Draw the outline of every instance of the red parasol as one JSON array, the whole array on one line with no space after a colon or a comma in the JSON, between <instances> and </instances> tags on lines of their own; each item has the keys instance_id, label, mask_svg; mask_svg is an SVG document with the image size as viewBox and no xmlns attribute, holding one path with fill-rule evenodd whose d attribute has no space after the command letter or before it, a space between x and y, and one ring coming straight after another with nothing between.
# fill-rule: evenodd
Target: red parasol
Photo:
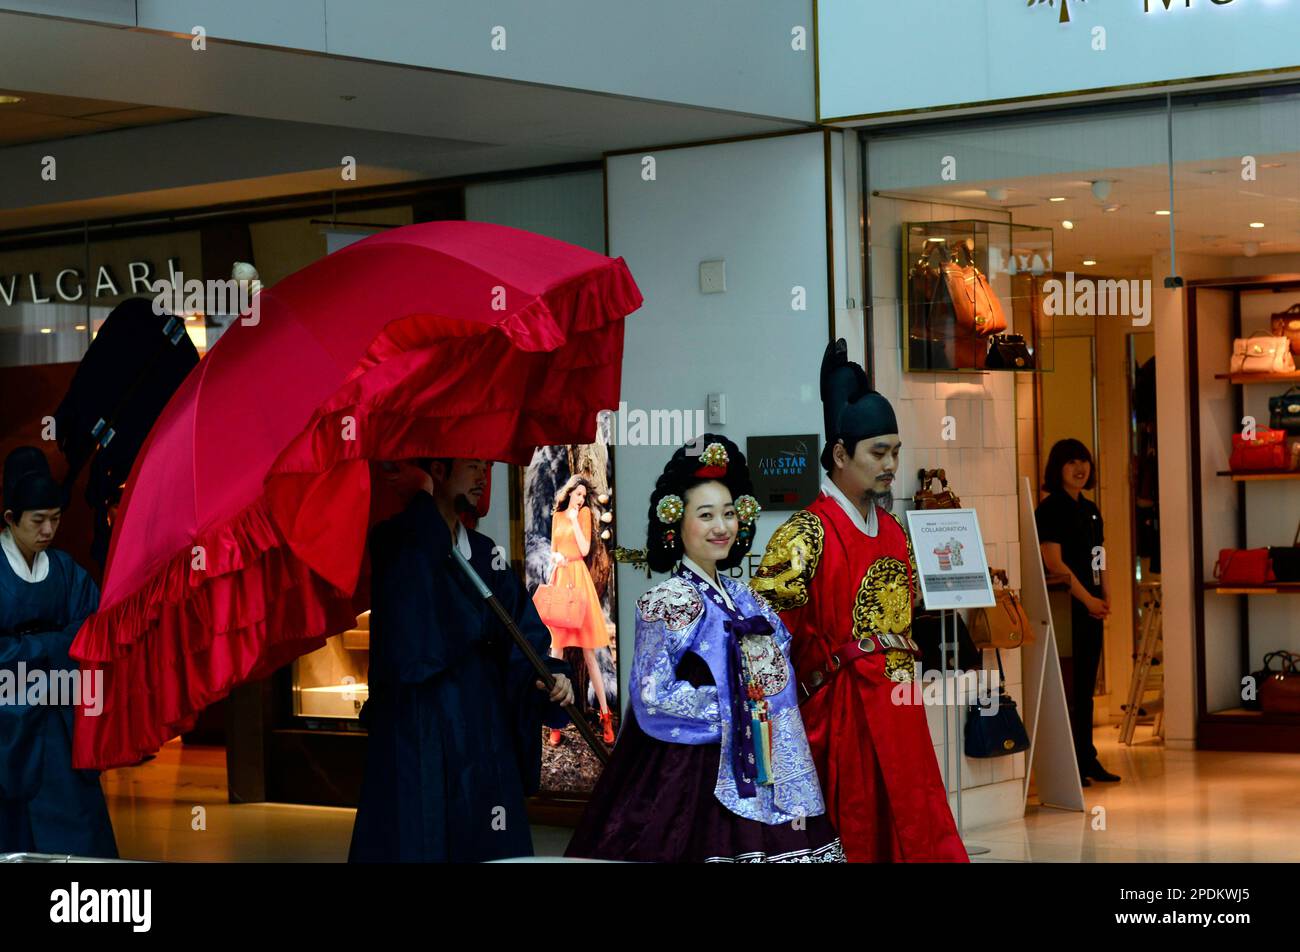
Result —
<instances>
[{"instance_id":1,"label":"red parasol","mask_svg":"<svg viewBox=\"0 0 1300 952\"><path fill-rule=\"evenodd\" d=\"M78 710L73 763L96 770L134 763L192 725L199 712L241 683L260 678L355 623L350 598L357 586L370 516L370 460L446 456L528 463L537 445L592 442L598 410L617 407L625 316L640 306L642 298L623 261L520 230L474 222L436 222L399 228L346 247L260 293L257 323L236 322L182 384L149 434L131 473L113 536L100 608L83 626L71 650L87 670L104 669L105 703L99 717Z\"/></svg>"}]
</instances>

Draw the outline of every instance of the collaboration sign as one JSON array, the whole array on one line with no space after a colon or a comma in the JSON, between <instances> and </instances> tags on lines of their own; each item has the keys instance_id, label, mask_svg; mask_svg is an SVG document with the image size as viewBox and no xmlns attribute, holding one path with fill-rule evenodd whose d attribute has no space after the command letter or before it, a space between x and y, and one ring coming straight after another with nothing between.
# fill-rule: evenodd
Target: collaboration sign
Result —
<instances>
[{"instance_id":1,"label":"collaboration sign","mask_svg":"<svg viewBox=\"0 0 1300 952\"><path fill-rule=\"evenodd\" d=\"M976 511L972 509L949 509L945 510L912 510L906 514L926 609L936 610L994 606L995 602Z\"/></svg>"},{"instance_id":2,"label":"collaboration sign","mask_svg":"<svg viewBox=\"0 0 1300 952\"><path fill-rule=\"evenodd\" d=\"M819 119L829 122L868 118L907 111L944 109L1079 94L1118 91L1128 87L1297 69L1296 37L1300 35L1300 0L1054 0L988 0L927 0L923 3L850 0L817 0L817 27Z\"/></svg>"}]
</instances>

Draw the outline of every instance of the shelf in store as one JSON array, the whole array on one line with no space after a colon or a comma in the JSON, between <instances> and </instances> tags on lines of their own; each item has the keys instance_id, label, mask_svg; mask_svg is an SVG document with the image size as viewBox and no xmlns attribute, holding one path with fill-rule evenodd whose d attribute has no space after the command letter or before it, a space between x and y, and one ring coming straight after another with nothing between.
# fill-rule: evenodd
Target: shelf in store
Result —
<instances>
[{"instance_id":1,"label":"shelf in store","mask_svg":"<svg viewBox=\"0 0 1300 952\"><path fill-rule=\"evenodd\" d=\"M1294 480L1300 479L1300 471L1241 472L1230 471L1218 471L1216 475L1231 477L1234 482L1261 481Z\"/></svg>"},{"instance_id":2,"label":"shelf in store","mask_svg":"<svg viewBox=\"0 0 1300 952\"><path fill-rule=\"evenodd\" d=\"M1202 590L1222 595L1265 595L1300 594L1300 582L1271 582L1258 585L1227 584L1211 581L1202 583Z\"/></svg>"},{"instance_id":3,"label":"shelf in store","mask_svg":"<svg viewBox=\"0 0 1300 952\"><path fill-rule=\"evenodd\" d=\"M1226 380L1233 384L1263 384L1300 383L1300 371L1290 373L1225 373L1215 374L1215 379Z\"/></svg>"}]
</instances>

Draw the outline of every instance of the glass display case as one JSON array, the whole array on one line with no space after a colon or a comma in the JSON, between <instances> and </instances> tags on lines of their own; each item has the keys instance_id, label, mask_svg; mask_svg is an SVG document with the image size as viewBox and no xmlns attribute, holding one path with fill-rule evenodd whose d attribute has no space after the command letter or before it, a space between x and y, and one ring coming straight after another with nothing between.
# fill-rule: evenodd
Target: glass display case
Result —
<instances>
[{"instance_id":1,"label":"glass display case","mask_svg":"<svg viewBox=\"0 0 1300 952\"><path fill-rule=\"evenodd\" d=\"M902 228L904 369L909 372L998 371L1051 371L1053 354L1051 321L1044 304L1053 275L1053 229L965 218L961 220L905 223Z\"/></svg>"},{"instance_id":2,"label":"glass display case","mask_svg":"<svg viewBox=\"0 0 1300 952\"><path fill-rule=\"evenodd\" d=\"M369 611L358 617L356 627L327 639L323 647L299 658L293 663L293 713L296 718L319 720L341 720L356 721L368 695L367 677L370 641L369 630Z\"/></svg>"}]
</instances>

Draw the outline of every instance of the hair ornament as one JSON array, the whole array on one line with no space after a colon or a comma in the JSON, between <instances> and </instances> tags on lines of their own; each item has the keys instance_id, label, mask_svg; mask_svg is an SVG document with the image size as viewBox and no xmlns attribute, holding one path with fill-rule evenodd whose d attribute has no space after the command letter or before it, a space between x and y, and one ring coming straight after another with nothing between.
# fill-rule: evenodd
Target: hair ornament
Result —
<instances>
[{"instance_id":1,"label":"hair ornament","mask_svg":"<svg viewBox=\"0 0 1300 952\"><path fill-rule=\"evenodd\" d=\"M735 500L734 505L738 519L743 524L752 524L761 513L763 509L754 496L746 494Z\"/></svg>"},{"instance_id":2,"label":"hair ornament","mask_svg":"<svg viewBox=\"0 0 1300 952\"><path fill-rule=\"evenodd\" d=\"M673 525L680 521L684 512L684 503L681 497L675 494L668 494L661 498L656 507L656 515L660 522L666 525Z\"/></svg>"},{"instance_id":3,"label":"hair ornament","mask_svg":"<svg viewBox=\"0 0 1300 952\"><path fill-rule=\"evenodd\" d=\"M720 478L726 476L729 457L725 448L721 443L713 442L708 445L701 454L699 458L702 464L695 472L695 476L705 478Z\"/></svg>"}]
</instances>

